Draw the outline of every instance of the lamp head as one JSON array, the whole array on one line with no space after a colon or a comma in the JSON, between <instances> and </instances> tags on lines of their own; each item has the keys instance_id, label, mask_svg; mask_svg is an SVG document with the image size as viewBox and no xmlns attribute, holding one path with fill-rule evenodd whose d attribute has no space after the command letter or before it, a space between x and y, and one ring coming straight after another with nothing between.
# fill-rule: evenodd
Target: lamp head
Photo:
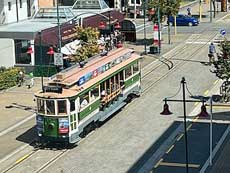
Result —
<instances>
[{"instance_id":1,"label":"lamp head","mask_svg":"<svg viewBox=\"0 0 230 173\"><path fill-rule=\"evenodd\" d=\"M47 53L47 54L51 55L55 54L54 53L53 47L50 47L48 52Z\"/></svg>"},{"instance_id":2,"label":"lamp head","mask_svg":"<svg viewBox=\"0 0 230 173\"><path fill-rule=\"evenodd\" d=\"M169 115L173 113L169 110L169 107L166 100L165 99L165 103L163 107L163 111L159 114L164 115Z\"/></svg>"},{"instance_id":3,"label":"lamp head","mask_svg":"<svg viewBox=\"0 0 230 173\"><path fill-rule=\"evenodd\" d=\"M207 113L206 107L203 103L202 105L201 108L201 112L197 115L200 117L206 117L210 114Z\"/></svg>"}]
</instances>

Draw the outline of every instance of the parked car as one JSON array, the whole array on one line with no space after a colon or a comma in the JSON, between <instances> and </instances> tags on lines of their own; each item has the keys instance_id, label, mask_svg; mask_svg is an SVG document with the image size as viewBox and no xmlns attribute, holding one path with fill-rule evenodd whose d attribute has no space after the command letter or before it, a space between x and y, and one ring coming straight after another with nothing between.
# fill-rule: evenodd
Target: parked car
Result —
<instances>
[{"instance_id":1,"label":"parked car","mask_svg":"<svg viewBox=\"0 0 230 173\"><path fill-rule=\"evenodd\" d=\"M197 26L199 23L198 19L187 15L179 14L176 16L176 25L179 26ZM175 25L174 24L174 16L170 16L168 21L171 26Z\"/></svg>"}]
</instances>

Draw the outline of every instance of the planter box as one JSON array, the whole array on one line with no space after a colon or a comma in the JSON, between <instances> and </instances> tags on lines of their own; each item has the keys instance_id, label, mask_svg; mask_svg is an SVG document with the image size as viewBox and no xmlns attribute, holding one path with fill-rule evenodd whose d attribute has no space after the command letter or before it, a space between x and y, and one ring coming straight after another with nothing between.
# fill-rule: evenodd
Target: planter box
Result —
<instances>
[{"instance_id":1,"label":"planter box","mask_svg":"<svg viewBox=\"0 0 230 173\"><path fill-rule=\"evenodd\" d=\"M148 53L153 54L159 53L158 52L158 47L154 46L150 46L150 52Z\"/></svg>"}]
</instances>

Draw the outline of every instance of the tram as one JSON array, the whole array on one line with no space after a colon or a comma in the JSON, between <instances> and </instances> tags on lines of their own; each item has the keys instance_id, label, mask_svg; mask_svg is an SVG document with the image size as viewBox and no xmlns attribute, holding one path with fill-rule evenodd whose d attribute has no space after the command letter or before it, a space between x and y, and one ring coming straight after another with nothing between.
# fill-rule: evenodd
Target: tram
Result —
<instances>
[{"instance_id":1,"label":"tram","mask_svg":"<svg viewBox=\"0 0 230 173\"><path fill-rule=\"evenodd\" d=\"M37 103L36 122L37 132L41 142L63 142L71 144L76 143L82 138L86 136L91 130L98 127L97 125L105 120L118 110L128 103L127 98L140 94L141 85L140 60L140 56L135 53L133 49L119 48L109 52L105 55L96 57L91 60L83 67L75 67L58 73L39 91L35 95Z\"/></svg>"}]
</instances>

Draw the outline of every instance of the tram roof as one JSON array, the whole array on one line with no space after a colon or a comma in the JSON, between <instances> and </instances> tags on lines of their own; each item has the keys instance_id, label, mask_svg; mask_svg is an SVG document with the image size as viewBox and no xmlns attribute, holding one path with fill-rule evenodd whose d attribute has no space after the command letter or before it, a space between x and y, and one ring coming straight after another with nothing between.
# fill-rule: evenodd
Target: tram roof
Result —
<instances>
[{"instance_id":1,"label":"tram roof","mask_svg":"<svg viewBox=\"0 0 230 173\"><path fill-rule=\"evenodd\" d=\"M59 98L72 97L80 93L86 89L92 86L103 79L112 74L136 60L140 58L140 55L136 54L132 49L122 48L120 48L113 51L109 52L107 56L100 57L93 60L86 64L84 68L76 68L71 70L64 73L64 77L61 81L57 82L55 77L51 82L48 83L51 85L55 84L55 83L63 85L72 86L69 88L63 87L63 90L61 94L57 93L47 92L43 92L41 91L35 94L36 96L41 97ZM79 86L76 84L80 77L96 69L101 66L106 64L117 58L126 54L130 52L131 53L130 58L129 58L122 62L112 67L108 70L91 79L83 84ZM59 75L61 74L60 72Z\"/></svg>"}]
</instances>

